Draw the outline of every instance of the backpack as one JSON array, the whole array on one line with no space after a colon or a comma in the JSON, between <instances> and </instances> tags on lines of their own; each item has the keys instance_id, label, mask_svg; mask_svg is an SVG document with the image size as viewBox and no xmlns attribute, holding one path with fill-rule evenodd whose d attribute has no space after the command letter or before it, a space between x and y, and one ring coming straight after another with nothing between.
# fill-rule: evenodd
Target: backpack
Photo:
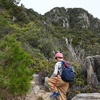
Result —
<instances>
[{"instance_id":1,"label":"backpack","mask_svg":"<svg viewBox=\"0 0 100 100\"><path fill-rule=\"evenodd\" d=\"M66 82L73 82L74 80L74 69L73 68L68 61L65 60L60 62L62 62L62 70L61 79Z\"/></svg>"}]
</instances>

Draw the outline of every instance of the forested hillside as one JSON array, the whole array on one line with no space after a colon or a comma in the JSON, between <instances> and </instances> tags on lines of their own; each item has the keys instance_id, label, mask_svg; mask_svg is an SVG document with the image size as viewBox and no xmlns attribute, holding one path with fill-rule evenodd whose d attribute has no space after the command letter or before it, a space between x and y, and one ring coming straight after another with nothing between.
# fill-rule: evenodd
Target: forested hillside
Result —
<instances>
[{"instance_id":1,"label":"forested hillside","mask_svg":"<svg viewBox=\"0 0 100 100\"><path fill-rule=\"evenodd\" d=\"M25 8L23 4L21 6L17 6L18 2L17 0L0 0L0 93L1 91L0 96L1 98L18 95L22 95L26 93L29 89L30 85L29 83L32 77L31 77L33 73L40 73L44 76L48 75L49 76L51 74L54 63L54 54L59 51L63 53L65 55L65 59L69 60L73 65L78 66L82 64L82 62L86 56L96 55L100 55L100 19L95 18L87 11L81 8L60 8L56 7L52 9L48 12L43 15L38 14L38 12L33 11L35 10ZM82 86L86 83L82 81L84 83L80 83ZM74 56L71 54L74 52ZM77 69L81 68L77 67Z\"/></svg>"}]
</instances>

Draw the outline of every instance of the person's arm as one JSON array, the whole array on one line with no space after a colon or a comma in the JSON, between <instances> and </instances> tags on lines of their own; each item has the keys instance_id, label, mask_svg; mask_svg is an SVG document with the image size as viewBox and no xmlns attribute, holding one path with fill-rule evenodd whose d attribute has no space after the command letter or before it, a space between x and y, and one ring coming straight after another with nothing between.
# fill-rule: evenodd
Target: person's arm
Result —
<instances>
[{"instance_id":1,"label":"person's arm","mask_svg":"<svg viewBox=\"0 0 100 100\"><path fill-rule=\"evenodd\" d=\"M51 77L56 77L58 73L58 63L56 63L54 67L54 71Z\"/></svg>"}]
</instances>

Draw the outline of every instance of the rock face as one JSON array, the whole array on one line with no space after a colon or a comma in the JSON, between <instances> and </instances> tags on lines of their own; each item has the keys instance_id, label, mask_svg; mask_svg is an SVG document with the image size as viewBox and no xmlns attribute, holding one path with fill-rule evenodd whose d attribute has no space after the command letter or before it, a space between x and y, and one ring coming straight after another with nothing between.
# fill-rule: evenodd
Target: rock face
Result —
<instances>
[{"instance_id":1,"label":"rock face","mask_svg":"<svg viewBox=\"0 0 100 100\"><path fill-rule=\"evenodd\" d=\"M96 18L95 18L85 10L81 8L69 8L65 9L64 7L58 8L60 7L56 7L51 10L50 11L50 12L45 13L45 15L47 18L46 23L50 24L54 24L55 23L60 26L62 26L67 29L72 28L88 29L92 29L98 31L96 30L100 30L100 20Z\"/></svg>"},{"instance_id":2,"label":"rock face","mask_svg":"<svg viewBox=\"0 0 100 100\"><path fill-rule=\"evenodd\" d=\"M85 59L85 64L87 72L87 82L90 86L91 85L95 86L100 85L100 55L96 55L98 56L90 56Z\"/></svg>"},{"instance_id":3,"label":"rock face","mask_svg":"<svg viewBox=\"0 0 100 100\"><path fill-rule=\"evenodd\" d=\"M81 93L83 94L78 94L73 98L70 100L100 100L100 93Z\"/></svg>"},{"instance_id":4,"label":"rock face","mask_svg":"<svg viewBox=\"0 0 100 100\"><path fill-rule=\"evenodd\" d=\"M43 87L43 82L41 86L41 80L39 76L40 75L34 74L33 77L34 80L31 81L31 87L30 91L27 95L25 99L26 100L58 100L56 99L51 99L50 96L52 94L49 90L48 92L46 88L47 86L45 85L47 85L45 82ZM45 79L46 82L47 78L47 76Z\"/></svg>"}]
</instances>

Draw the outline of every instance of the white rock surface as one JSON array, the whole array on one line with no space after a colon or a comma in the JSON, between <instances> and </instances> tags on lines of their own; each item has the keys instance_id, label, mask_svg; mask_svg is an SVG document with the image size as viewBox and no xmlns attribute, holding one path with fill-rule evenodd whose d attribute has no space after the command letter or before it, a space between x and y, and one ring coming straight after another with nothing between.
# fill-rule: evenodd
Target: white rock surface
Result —
<instances>
[{"instance_id":1,"label":"white rock surface","mask_svg":"<svg viewBox=\"0 0 100 100\"><path fill-rule=\"evenodd\" d=\"M77 94L76 96L71 99L72 100L100 100L100 93L80 93L82 94Z\"/></svg>"}]
</instances>

